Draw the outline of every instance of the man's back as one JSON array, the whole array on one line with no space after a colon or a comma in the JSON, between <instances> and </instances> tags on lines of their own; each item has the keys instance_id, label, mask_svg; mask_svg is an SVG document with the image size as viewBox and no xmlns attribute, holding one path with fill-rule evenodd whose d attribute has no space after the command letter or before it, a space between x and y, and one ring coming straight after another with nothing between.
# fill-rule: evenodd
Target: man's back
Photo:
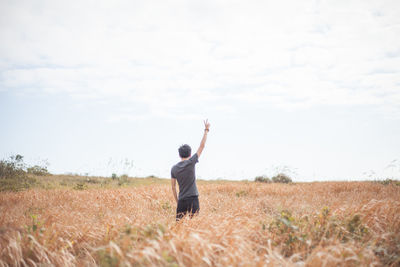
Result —
<instances>
[{"instance_id":1,"label":"man's back","mask_svg":"<svg viewBox=\"0 0 400 267\"><path fill-rule=\"evenodd\" d=\"M178 150L181 161L172 167L171 172L171 183L172 191L174 198L177 203L177 208L176 221L180 220L188 211L191 215L199 213L200 208L198 196L199 195L196 184L195 170L195 166L204 148L209 130L210 124L207 119L206 121L205 119L204 124L205 127L203 137L201 141L200 145L196 153L191 157L191 150L190 146L186 144L181 146ZM179 200L176 191L176 183L177 179L179 186Z\"/></svg>"},{"instance_id":2,"label":"man's back","mask_svg":"<svg viewBox=\"0 0 400 267\"><path fill-rule=\"evenodd\" d=\"M198 156L196 152L190 159L178 162L177 164L172 167L171 172L171 177L176 179L178 181L179 189L179 200L187 199L187 198L199 195L196 184L195 171L195 165L198 161Z\"/></svg>"}]
</instances>

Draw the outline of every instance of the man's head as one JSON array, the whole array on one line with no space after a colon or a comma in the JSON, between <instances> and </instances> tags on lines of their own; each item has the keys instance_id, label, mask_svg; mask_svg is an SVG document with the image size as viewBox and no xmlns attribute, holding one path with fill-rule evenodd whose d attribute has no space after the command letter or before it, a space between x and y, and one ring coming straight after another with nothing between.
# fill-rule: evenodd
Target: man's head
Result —
<instances>
[{"instance_id":1,"label":"man's head","mask_svg":"<svg viewBox=\"0 0 400 267\"><path fill-rule=\"evenodd\" d=\"M179 147L181 148L178 149L179 153L179 156L182 158L187 158L191 156L191 147L189 145L185 144Z\"/></svg>"}]
</instances>

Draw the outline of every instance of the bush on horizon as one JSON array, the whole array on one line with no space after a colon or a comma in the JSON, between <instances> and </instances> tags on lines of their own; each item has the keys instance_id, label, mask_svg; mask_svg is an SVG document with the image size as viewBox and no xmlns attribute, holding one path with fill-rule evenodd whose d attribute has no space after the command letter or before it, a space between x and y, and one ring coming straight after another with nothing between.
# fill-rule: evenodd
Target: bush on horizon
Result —
<instances>
[{"instance_id":1,"label":"bush on horizon","mask_svg":"<svg viewBox=\"0 0 400 267\"><path fill-rule=\"evenodd\" d=\"M255 182L259 182L270 183L272 182L270 178L264 175L260 176L255 177Z\"/></svg>"},{"instance_id":2,"label":"bush on horizon","mask_svg":"<svg viewBox=\"0 0 400 267\"><path fill-rule=\"evenodd\" d=\"M43 166L35 165L34 166L27 168L27 173L32 174L39 176L50 175L50 173L48 171L47 167Z\"/></svg>"},{"instance_id":3,"label":"bush on horizon","mask_svg":"<svg viewBox=\"0 0 400 267\"><path fill-rule=\"evenodd\" d=\"M23 160L23 156L18 154L11 156L7 159L0 160L0 191L19 191L31 187L36 181L35 179L27 176L26 166Z\"/></svg>"},{"instance_id":4,"label":"bush on horizon","mask_svg":"<svg viewBox=\"0 0 400 267\"><path fill-rule=\"evenodd\" d=\"M283 173L280 173L276 175L277 176L272 177L272 181L275 183L292 183L292 179L287 175Z\"/></svg>"},{"instance_id":5,"label":"bush on horizon","mask_svg":"<svg viewBox=\"0 0 400 267\"><path fill-rule=\"evenodd\" d=\"M280 173L272 177L272 179L264 175L255 177L255 182L272 183L292 183L292 179L287 175L283 173Z\"/></svg>"}]
</instances>

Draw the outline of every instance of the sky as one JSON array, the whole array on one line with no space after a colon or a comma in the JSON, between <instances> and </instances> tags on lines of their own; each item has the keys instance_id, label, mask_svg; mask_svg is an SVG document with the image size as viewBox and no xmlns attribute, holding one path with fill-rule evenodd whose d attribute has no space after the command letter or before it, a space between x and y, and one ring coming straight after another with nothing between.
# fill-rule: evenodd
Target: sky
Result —
<instances>
[{"instance_id":1,"label":"sky","mask_svg":"<svg viewBox=\"0 0 400 267\"><path fill-rule=\"evenodd\" d=\"M203 119L209 118L211 125L206 146L197 166L197 177L203 179L252 179L259 175L271 176L284 171L296 181L354 180L400 178L400 1L286 1L227 1L223 0L185 1L108 1L0 0L0 157L5 158L13 154L22 154L28 164L47 164L51 173L75 173L110 176L114 173L141 177L152 175L169 178L171 166L179 161L178 146L188 143L196 152L203 133Z\"/></svg>"}]
</instances>

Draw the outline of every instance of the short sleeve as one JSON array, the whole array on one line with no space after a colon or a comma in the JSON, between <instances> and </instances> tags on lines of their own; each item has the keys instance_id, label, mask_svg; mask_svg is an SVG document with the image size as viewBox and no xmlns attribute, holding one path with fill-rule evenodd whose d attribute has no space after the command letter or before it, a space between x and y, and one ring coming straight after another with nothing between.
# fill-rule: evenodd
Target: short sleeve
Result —
<instances>
[{"instance_id":1,"label":"short sleeve","mask_svg":"<svg viewBox=\"0 0 400 267\"><path fill-rule=\"evenodd\" d=\"M198 156L196 152L189 160L190 162L194 164L198 163Z\"/></svg>"},{"instance_id":2,"label":"short sleeve","mask_svg":"<svg viewBox=\"0 0 400 267\"><path fill-rule=\"evenodd\" d=\"M173 167L171 170L171 178L177 179L176 178L173 173Z\"/></svg>"}]
</instances>

